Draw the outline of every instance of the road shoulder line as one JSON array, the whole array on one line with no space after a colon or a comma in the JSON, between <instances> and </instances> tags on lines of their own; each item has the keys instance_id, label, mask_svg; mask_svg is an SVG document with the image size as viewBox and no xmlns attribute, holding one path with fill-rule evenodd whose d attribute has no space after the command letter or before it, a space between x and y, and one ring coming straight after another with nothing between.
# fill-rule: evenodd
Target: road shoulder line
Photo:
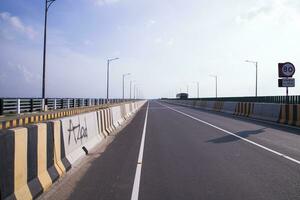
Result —
<instances>
[{"instance_id":1,"label":"road shoulder line","mask_svg":"<svg viewBox=\"0 0 300 200\"><path fill-rule=\"evenodd\" d=\"M132 191L131 200L138 200L139 192L140 181L141 175L142 166L143 156L144 148L145 138L147 123L149 107L149 103L148 101L147 109L145 117L144 125L141 142L139 153L136 170L133 187Z\"/></svg>"}]
</instances>

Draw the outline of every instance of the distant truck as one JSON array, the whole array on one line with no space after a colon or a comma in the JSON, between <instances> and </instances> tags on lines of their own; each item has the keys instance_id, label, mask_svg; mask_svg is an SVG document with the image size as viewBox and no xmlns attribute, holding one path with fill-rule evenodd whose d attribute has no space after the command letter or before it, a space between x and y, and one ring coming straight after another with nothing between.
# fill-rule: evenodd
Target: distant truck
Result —
<instances>
[{"instance_id":1,"label":"distant truck","mask_svg":"<svg viewBox=\"0 0 300 200\"><path fill-rule=\"evenodd\" d=\"M176 96L177 99L188 99L188 93L178 93Z\"/></svg>"}]
</instances>

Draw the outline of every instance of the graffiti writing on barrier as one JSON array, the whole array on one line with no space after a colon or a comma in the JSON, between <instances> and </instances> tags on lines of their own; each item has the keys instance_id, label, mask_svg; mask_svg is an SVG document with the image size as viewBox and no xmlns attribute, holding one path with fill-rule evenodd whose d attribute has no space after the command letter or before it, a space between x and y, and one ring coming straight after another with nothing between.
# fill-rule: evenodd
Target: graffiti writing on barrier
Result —
<instances>
[{"instance_id":1,"label":"graffiti writing on barrier","mask_svg":"<svg viewBox=\"0 0 300 200\"><path fill-rule=\"evenodd\" d=\"M75 142L77 144L79 140L82 143L83 138L87 138L88 136L87 126L86 122L86 118L84 118L84 125L81 124L79 118L78 119L78 124L74 125L72 119L69 120L69 125L68 134L69 132L68 139L68 143L69 145L73 136L74 143Z\"/></svg>"}]
</instances>

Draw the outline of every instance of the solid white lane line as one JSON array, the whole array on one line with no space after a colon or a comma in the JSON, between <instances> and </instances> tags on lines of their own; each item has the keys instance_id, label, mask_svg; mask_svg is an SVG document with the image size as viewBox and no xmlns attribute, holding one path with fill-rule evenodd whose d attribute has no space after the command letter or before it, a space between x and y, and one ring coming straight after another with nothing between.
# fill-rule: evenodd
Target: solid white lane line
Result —
<instances>
[{"instance_id":1,"label":"solid white lane line","mask_svg":"<svg viewBox=\"0 0 300 200\"><path fill-rule=\"evenodd\" d=\"M144 148L145 138L148 115L149 107L149 103L148 101L147 109L145 117L144 126L142 136L139 153L137 165L135 176L134 183L132 191L131 200L138 200L139 192L140 181L141 175L142 166L143 156Z\"/></svg>"},{"instance_id":2,"label":"solid white lane line","mask_svg":"<svg viewBox=\"0 0 300 200\"><path fill-rule=\"evenodd\" d=\"M300 164L300 161L284 154L277 151L271 149L262 145L245 138L244 138L229 131L225 130L210 123L199 119L195 117L178 110L174 109L171 107L164 105L160 103L159 104L168 108L176 112L186 116L197 121L212 127L228 134L238 138L244 141L254 145L263 149L267 151L277 155L293 162L297 164Z\"/></svg>"}]
</instances>

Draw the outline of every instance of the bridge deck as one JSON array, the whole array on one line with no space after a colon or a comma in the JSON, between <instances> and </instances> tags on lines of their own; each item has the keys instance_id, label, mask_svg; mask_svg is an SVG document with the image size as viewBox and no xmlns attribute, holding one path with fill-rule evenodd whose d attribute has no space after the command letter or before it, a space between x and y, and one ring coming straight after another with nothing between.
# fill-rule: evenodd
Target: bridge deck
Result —
<instances>
[{"instance_id":1,"label":"bridge deck","mask_svg":"<svg viewBox=\"0 0 300 200\"><path fill-rule=\"evenodd\" d=\"M140 185L136 189L139 193L139 199L153 199L157 200L176 199L218 199L227 200L242 199L246 200L269 199L277 200L282 199L299 199L300 171L299 163L300 157L300 145L299 129L295 129L236 117L197 110L179 106L172 106L151 101L149 105L148 118L146 125L144 151L142 163L142 169L140 179L136 178L136 169L147 107L146 104L128 126L121 131L103 153L96 151L85 165L80 166L67 176L52 189L40 198L53 200L62 199L131 199L134 182L138 181Z\"/></svg>"}]
</instances>

